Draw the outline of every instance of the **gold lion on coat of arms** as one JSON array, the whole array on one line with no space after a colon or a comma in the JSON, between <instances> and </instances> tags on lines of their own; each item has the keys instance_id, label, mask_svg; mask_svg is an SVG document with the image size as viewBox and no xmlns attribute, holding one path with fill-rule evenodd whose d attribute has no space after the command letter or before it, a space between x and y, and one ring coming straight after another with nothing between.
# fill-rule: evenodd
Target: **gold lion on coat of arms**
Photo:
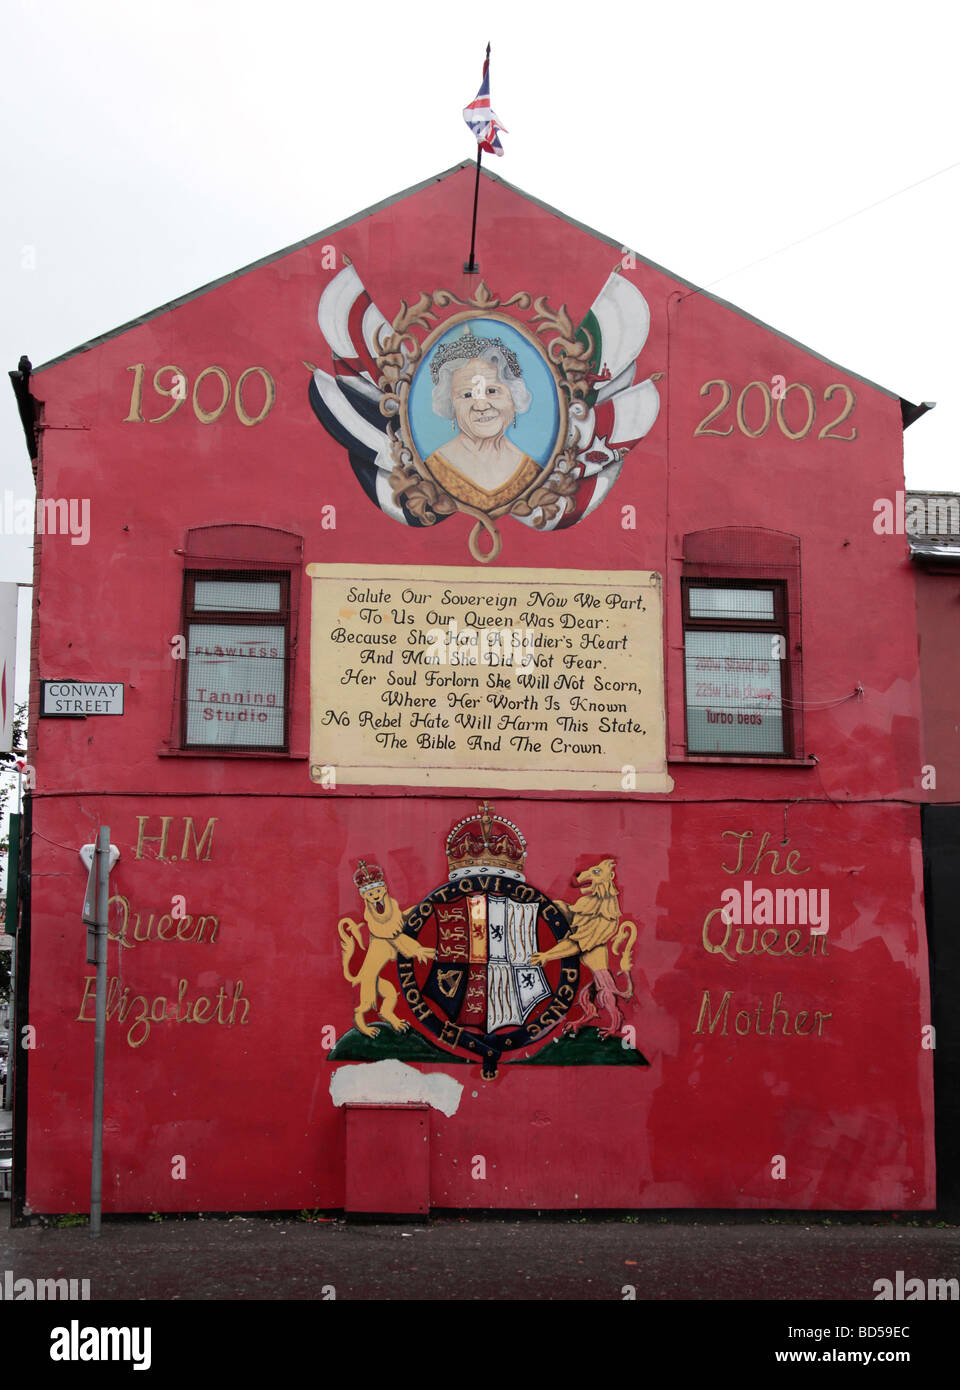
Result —
<instances>
[{"instance_id":1,"label":"gold lion on coat of arms","mask_svg":"<svg viewBox=\"0 0 960 1390\"><path fill-rule=\"evenodd\" d=\"M601 1036L619 1033L625 1023L620 1001L627 1002L633 998L633 983L630 970L638 929L633 921L621 921L618 891L615 882L615 859L608 858L576 875L575 881L589 889L572 905L557 899L555 904L572 925L572 931L548 950L531 955L530 964L536 966L548 961L579 954L594 976L581 990L577 1000L582 1016L566 1025L572 1029L600 1021L599 1009L605 1010L607 1017L606 1027L601 1029ZM610 970L610 956L620 953L617 972ZM619 988L616 976L626 975L626 985Z\"/></svg>"},{"instance_id":2,"label":"gold lion on coat of arms","mask_svg":"<svg viewBox=\"0 0 960 1390\"><path fill-rule=\"evenodd\" d=\"M369 930L369 944L357 974L351 972L350 965L356 947L364 949L360 925L349 917L341 917L337 927L342 947L342 965L344 977L351 986L360 985L360 998L354 1013L355 1027L367 1037L376 1037L380 1029L365 1022L365 1015L377 1007L382 1020L397 1032L407 1031L409 1024L395 1015L398 993L393 984L380 977L384 966L401 955L425 963L435 958L435 949L422 946L404 931L405 920L414 909L403 910L388 892L382 870L361 860L354 876L355 883L365 904L364 919ZM378 994L382 1000L378 1008Z\"/></svg>"}]
</instances>

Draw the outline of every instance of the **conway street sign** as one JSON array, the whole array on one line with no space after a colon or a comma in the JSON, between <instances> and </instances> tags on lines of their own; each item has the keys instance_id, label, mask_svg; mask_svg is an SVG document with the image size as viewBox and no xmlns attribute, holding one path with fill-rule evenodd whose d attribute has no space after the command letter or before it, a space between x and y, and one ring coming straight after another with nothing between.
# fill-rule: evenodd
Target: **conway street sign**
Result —
<instances>
[{"instance_id":1,"label":"conway street sign","mask_svg":"<svg viewBox=\"0 0 960 1390\"><path fill-rule=\"evenodd\" d=\"M41 717L104 715L123 715L124 683L91 681L53 680L42 682Z\"/></svg>"}]
</instances>

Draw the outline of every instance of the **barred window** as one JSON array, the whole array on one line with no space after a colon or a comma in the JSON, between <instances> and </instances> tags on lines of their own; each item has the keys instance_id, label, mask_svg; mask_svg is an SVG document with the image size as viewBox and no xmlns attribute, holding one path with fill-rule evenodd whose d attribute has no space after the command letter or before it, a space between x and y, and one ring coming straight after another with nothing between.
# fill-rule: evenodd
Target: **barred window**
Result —
<instances>
[{"instance_id":1,"label":"barred window","mask_svg":"<svg viewBox=\"0 0 960 1390\"><path fill-rule=\"evenodd\" d=\"M786 643L781 586L754 588L703 585L699 582L685 584L685 663L688 751L694 753L739 753L779 755L785 754L781 678L782 656Z\"/></svg>"},{"instance_id":2,"label":"barred window","mask_svg":"<svg viewBox=\"0 0 960 1390\"><path fill-rule=\"evenodd\" d=\"M286 696L289 643L289 580L287 576L238 574L212 576L187 572L185 599L187 666L184 688L183 747L206 746L284 750L287 745Z\"/></svg>"},{"instance_id":3,"label":"barred window","mask_svg":"<svg viewBox=\"0 0 960 1390\"><path fill-rule=\"evenodd\" d=\"M686 751L691 755L788 758L801 757L799 605L799 545L795 537L756 528L725 528L686 536L682 588L683 612Z\"/></svg>"},{"instance_id":4,"label":"barred window","mask_svg":"<svg viewBox=\"0 0 960 1390\"><path fill-rule=\"evenodd\" d=\"M275 529L242 524L205 527L189 531L185 550L181 632L185 639L185 661L178 663L176 744L182 750L233 753L289 753L291 696L302 550L302 538Z\"/></svg>"}]
</instances>

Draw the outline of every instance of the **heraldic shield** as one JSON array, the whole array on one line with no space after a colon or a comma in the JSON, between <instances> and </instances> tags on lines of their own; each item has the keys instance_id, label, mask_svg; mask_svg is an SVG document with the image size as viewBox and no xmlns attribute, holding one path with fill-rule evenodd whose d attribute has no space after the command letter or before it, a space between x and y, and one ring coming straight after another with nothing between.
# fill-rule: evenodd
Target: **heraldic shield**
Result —
<instances>
[{"instance_id":1,"label":"heraldic shield","mask_svg":"<svg viewBox=\"0 0 960 1390\"><path fill-rule=\"evenodd\" d=\"M406 920L405 932L420 943L434 943L435 953L426 972L411 959L397 959L400 987L419 1027L444 1047L467 1050L494 1064L504 1055L538 1045L561 1023L574 1000L579 979L579 959L557 961L552 970L558 977L552 985L543 966L531 964L532 955L566 936L570 927L554 902L528 883L480 871L452 880L427 895Z\"/></svg>"},{"instance_id":2,"label":"heraldic shield","mask_svg":"<svg viewBox=\"0 0 960 1390\"><path fill-rule=\"evenodd\" d=\"M418 1027L445 1047L469 1051L494 1064L504 1055L539 1044L561 1023L575 998L580 964L574 957L545 966L531 959L569 934L569 923L556 904L523 878L526 842L516 825L496 815L485 801L478 812L453 826L446 842L450 880L432 891L405 918L404 933L426 949L430 961L425 969L423 957L397 958L399 983Z\"/></svg>"},{"instance_id":3,"label":"heraldic shield","mask_svg":"<svg viewBox=\"0 0 960 1390\"><path fill-rule=\"evenodd\" d=\"M477 892L445 904L434 905L438 939L437 952L422 994L436 1003L451 1020L488 1032L525 1023L536 1005L551 995L542 967L530 965L530 957L538 950L537 921L540 905L537 901L517 902L505 893Z\"/></svg>"}]
</instances>

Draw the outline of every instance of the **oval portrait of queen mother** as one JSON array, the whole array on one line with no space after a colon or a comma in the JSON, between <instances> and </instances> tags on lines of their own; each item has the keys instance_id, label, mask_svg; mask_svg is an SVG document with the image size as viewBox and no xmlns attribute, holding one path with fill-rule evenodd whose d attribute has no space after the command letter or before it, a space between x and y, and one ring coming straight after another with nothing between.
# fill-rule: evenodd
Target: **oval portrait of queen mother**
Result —
<instances>
[{"instance_id":1,"label":"oval portrait of queen mother","mask_svg":"<svg viewBox=\"0 0 960 1390\"><path fill-rule=\"evenodd\" d=\"M437 483L456 500L485 514L505 508L536 482L560 445L562 414L556 381L543 355L521 332L505 321L473 317L442 334L425 355L412 382L408 404L408 419L414 448Z\"/></svg>"}]
</instances>

